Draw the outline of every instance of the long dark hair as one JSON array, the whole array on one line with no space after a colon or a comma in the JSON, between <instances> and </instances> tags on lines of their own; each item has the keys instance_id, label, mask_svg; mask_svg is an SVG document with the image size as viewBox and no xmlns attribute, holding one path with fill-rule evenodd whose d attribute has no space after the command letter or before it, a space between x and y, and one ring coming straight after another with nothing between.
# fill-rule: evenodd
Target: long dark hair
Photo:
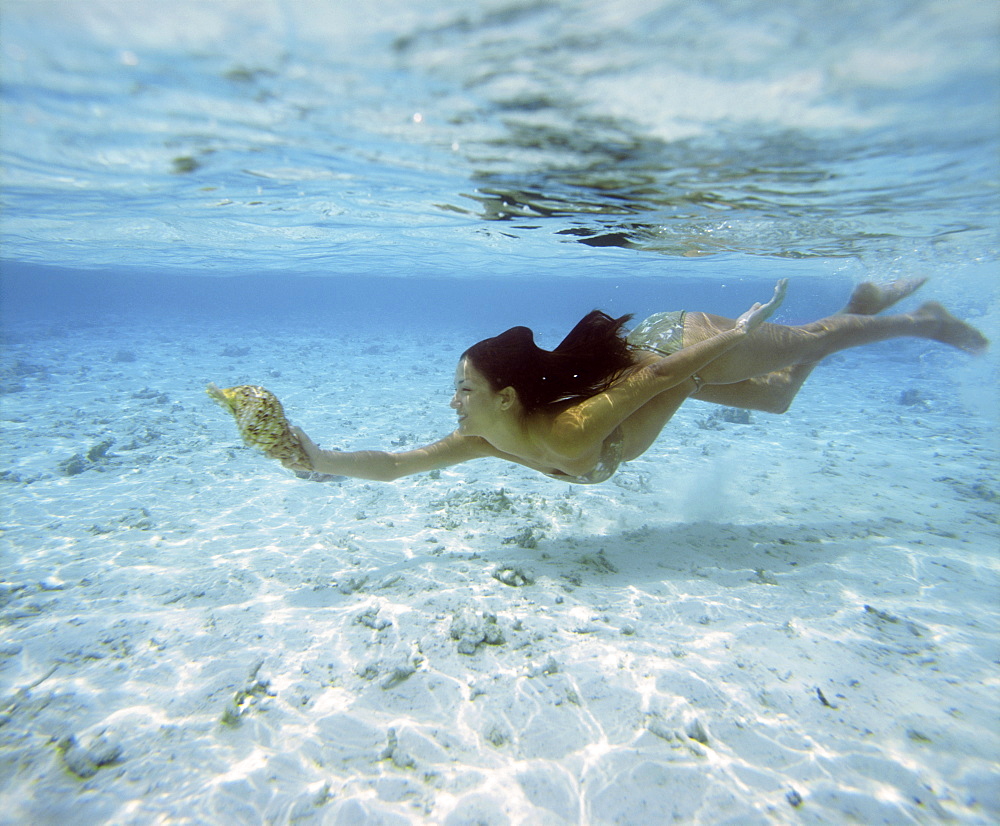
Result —
<instances>
[{"instance_id":1,"label":"long dark hair","mask_svg":"<svg viewBox=\"0 0 1000 826\"><path fill-rule=\"evenodd\" d=\"M544 350L535 344L533 332L527 327L519 326L477 343L463 354L488 381L495 392L509 386L514 388L527 413L561 401L586 399L606 389L621 371L633 364L632 350L625 340L622 328L631 318L631 314L615 319L601 311L595 310L584 317L553 351Z\"/></svg>"}]
</instances>

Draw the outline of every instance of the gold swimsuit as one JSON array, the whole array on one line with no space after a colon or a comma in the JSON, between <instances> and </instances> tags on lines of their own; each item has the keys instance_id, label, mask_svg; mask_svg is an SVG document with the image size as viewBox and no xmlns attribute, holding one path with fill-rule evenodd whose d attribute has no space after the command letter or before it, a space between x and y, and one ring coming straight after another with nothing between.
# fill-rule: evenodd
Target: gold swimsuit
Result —
<instances>
[{"instance_id":1,"label":"gold swimsuit","mask_svg":"<svg viewBox=\"0 0 1000 826\"><path fill-rule=\"evenodd\" d=\"M672 311L653 314L638 324L627 336L628 343L637 349L655 352L665 356L669 356L683 348L683 334L686 311Z\"/></svg>"}]
</instances>

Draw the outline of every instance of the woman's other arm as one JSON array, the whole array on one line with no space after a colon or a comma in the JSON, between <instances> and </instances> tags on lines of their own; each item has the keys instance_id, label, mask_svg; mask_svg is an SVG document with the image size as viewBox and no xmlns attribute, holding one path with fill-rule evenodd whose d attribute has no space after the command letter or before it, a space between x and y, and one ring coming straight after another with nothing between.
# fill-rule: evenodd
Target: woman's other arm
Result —
<instances>
[{"instance_id":1,"label":"woman's other arm","mask_svg":"<svg viewBox=\"0 0 1000 826\"><path fill-rule=\"evenodd\" d=\"M756 304L739 317L734 327L663 358L650 362L620 378L607 390L564 411L555 421L550 437L556 450L569 455L589 449L592 441L602 441L623 421L657 395L682 383L744 340L748 333L759 327L782 303L788 283L783 279L777 283L772 299L766 304Z\"/></svg>"}]
</instances>

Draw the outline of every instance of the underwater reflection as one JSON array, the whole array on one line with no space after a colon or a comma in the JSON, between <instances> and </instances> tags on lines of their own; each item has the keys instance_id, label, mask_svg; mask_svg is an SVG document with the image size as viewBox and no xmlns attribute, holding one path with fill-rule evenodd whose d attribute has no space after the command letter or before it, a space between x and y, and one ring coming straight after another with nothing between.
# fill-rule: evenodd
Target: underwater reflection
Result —
<instances>
[{"instance_id":1,"label":"underwater reflection","mask_svg":"<svg viewBox=\"0 0 1000 826\"><path fill-rule=\"evenodd\" d=\"M989 233L988 221L956 220L951 180L957 167L976 163L970 158L950 162L904 154L907 147L863 144L840 138L811 136L790 131L775 135L742 133L672 142L628 132L628 124L597 124L539 125L507 124L507 132L469 151L483 153L472 179L475 190L461 193L464 202L442 206L486 220L510 223L511 232L543 229L588 246L644 249L674 255L693 256L732 251L791 258L856 256L878 241L893 244L916 238L936 243L958 233Z\"/></svg>"}]
</instances>

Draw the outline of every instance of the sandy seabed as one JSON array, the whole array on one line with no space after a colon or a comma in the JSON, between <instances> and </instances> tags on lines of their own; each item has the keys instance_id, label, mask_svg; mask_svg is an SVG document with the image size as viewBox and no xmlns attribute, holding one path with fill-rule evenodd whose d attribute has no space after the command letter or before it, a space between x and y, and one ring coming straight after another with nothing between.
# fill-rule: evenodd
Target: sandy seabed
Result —
<instances>
[{"instance_id":1,"label":"sandy seabed","mask_svg":"<svg viewBox=\"0 0 1000 826\"><path fill-rule=\"evenodd\" d=\"M128 823L313 824L996 823L1000 818L998 709L1000 492L996 422L982 393L993 363L917 343L847 354L821 366L789 414L732 421L718 407L689 403L649 453L599 487L572 486L491 459L386 485L359 481L304 482L239 443L233 421L203 393L205 384L263 383L280 396L291 419L327 447L401 449L441 437L454 426L448 403L455 359L470 339L446 332L397 338L291 331L233 337L224 330L176 323L125 330L99 324L67 331L27 325L10 329L3 363L0 576L0 822L24 824Z\"/></svg>"}]
</instances>

